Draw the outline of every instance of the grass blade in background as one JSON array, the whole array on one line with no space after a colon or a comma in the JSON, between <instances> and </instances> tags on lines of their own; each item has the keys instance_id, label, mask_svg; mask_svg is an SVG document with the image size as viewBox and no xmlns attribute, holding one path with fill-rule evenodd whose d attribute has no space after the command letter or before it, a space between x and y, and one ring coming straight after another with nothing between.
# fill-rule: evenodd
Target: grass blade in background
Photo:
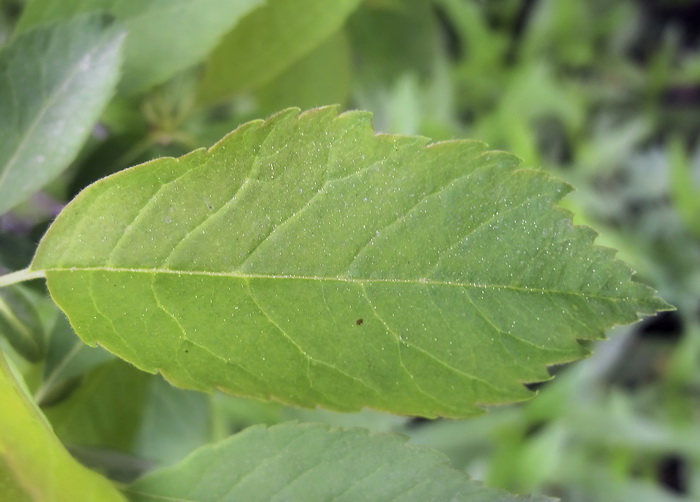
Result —
<instances>
[{"instance_id":1,"label":"grass blade in background","mask_svg":"<svg viewBox=\"0 0 700 502\"><path fill-rule=\"evenodd\" d=\"M73 160L114 91L118 79L122 45L125 34L115 29L105 29L103 18L96 16L82 16L75 19L35 30L18 37L0 53L0 214L11 209L65 170Z\"/></svg>"}]
</instances>

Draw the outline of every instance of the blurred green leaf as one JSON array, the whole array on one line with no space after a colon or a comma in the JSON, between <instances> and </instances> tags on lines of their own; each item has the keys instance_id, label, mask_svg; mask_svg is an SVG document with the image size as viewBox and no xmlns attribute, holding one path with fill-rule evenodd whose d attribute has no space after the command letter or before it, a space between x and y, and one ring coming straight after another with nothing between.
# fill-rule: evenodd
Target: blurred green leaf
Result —
<instances>
[{"instance_id":1,"label":"blurred green leaf","mask_svg":"<svg viewBox=\"0 0 700 502\"><path fill-rule=\"evenodd\" d=\"M522 409L515 407L503 407L490 410L486 415L465 420L456 420L440 419L422 423L416 426L409 422L406 426L395 430L397 432L409 436L412 443L437 449L448 456L453 467L472 474L480 479L485 478L484 463L491 460L499 447L499 430L517 430L524 422Z\"/></svg>"},{"instance_id":2,"label":"blurred green leaf","mask_svg":"<svg viewBox=\"0 0 700 502\"><path fill-rule=\"evenodd\" d=\"M87 345L77 336L64 315L59 313L49 336L49 342L43 374L43 379L36 391L34 396L37 402L42 406L54 404L72 391L78 383L77 380L88 371L101 364L115 358L112 354L99 347L91 347Z\"/></svg>"},{"instance_id":3,"label":"blurred green leaf","mask_svg":"<svg viewBox=\"0 0 700 502\"><path fill-rule=\"evenodd\" d=\"M114 90L117 80L124 34L116 29L105 29L103 20L95 16L81 16L75 19L32 31L18 37L0 53L0 131L0 213L7 211L41 188L65 169L75 157Z\"/></svg>"},{"instance_id":4,"label":"blurred green leaf","mask_svg":"<svg viewBox=\"0 0 700 502\"><path fill-rule=\"evenodd\" d=\"M370 500L435 501L449 500L517 502L552 500L545 497L519 497L485 486L450 468L446 457L436 451L405 444L405 438L394 435L371 435L363 429L336 429L321 425L288 423L268 428L252 427L225 441L199 449L179 465L150 474L132 484L126 491L134 502L145 502L169 499L207 501L261 501L302 500L310 502L331 500L344 501Z\"/></svg>"},{"instance_id":5,"label":"blurred green leaf","mask_svg":"<svg viewBox=\"0 0 700 502\"><path fill-rule=\"evenodd\" d=\"M213 417L211 410L210 397L202 393L175 388L161 377L154 377L149 380L140 427L131 451L161 467L173 464L180 461L193 450L208 442L211 438Z\"/></svg>"},{"instance_id":6,"label":"blurred green leaf","mask_svg":"<svg viewBox=\"0 0 700 502\"><path fill-rule=\"evenodd\" d=\"M209 440L212 420L208 396L200 393L175 388L160 378L147 374L120 360L116 360L102 365L85 373L76 389L66 398L54 405L45 407L44 411L59 438L93 465L103 470L117 467L122 477L130 477L129 458L125 458L114 464L114 456L109 452L133 455L131 470L137 471L145 466L165 466L179 461L195 448L204 444Z\"/></svg>"},{"instance_id":7,"label":"blurred green leaf","mask_svg":"<svg viewBox=\"0 0 700 502\"><path fill-rule=\"evenodd\" d=\"M127 93L142 92L157 84L162 83L176 73L203 60L206 56L219 42L222 36L238 23L241 18L262 4L262 0L82 0L35 0L30 2L21 19L19 29L23 30L51 20L70 18L80 13L100 11L109 13L122 22L128 32L124 55L124 73L120 87Z\"/></svg>"},{"instance_id":8,"label":"blurred green leaf","mask_svg":"<svg viewBox=\"0 0 700 502\"><path fill-rule=\"evenodd\" d=\"M273 80L259 88L254 94L260 113L266 115L291 106L299 107L303 109L332 104L345 104L350 96L352 74L350 49L345 31L340 30L331 36L307 55L296 62Z\"/></svg>"},{"instance_id":9,"label":"blurred green leaf","mask_svg":"<svg viewBox=\"0 0 700 502\"><path fill-rule=\"evenodd\" d=\"M33 502L35 500L30 491L25 489L19 480L15 478L13 472L4 456L0 456L0 496L2 496L4 500L15 502Z\"/></svg>"},{"instance_id":10,"label":"blurred green leaf","mask_svg":"<svg viewBox=\"0 0 700 502\"><path fill-rule=\"evenodd\" d=\"M46 420L14 377L7 363L4 354L0 353L0 401L4 405L0 417L0 491L0 499L10 501L26 499L52 501L91 502L96 500L107 502L125 500L111 483L100 475L85 468L72 458L55 436Z\"/></svg>"},{"instance_id":11,"label":"blurred green leaf","mask_svg":"<svg viewBox=\"0 0 700 502\"><path fill-rule=\"evenodd\" d=\"M281 411L282 421L288 421L292 420L315 423L321 423L337 427L362 427L374 433L379 432L390 432L399 426L406 423L409 419L408 417L400 416L384 413L369 409L365 409L355 413L343 413L335 412L318 408L312 410L292 407L286 407Z\"/></svg>"},{"instance_id":12,"label":"blurred green leaf","mask_svg":"<svg viewBox=\"0 0 700 502\"><path fill-rule=\"evenodd\" d=\"M259 87L284 71L301 58L308 54L341 27L347 17L359 4L361 0L269 0L265 6L252 12L226 36L211 56L199 93L201 101L208 103L216 102Z\"/></svg>"},{"instance_id":13,"label":"blurred green leaf","mask_svg":"<svg viewBox=\"0 0 700 502\"><path fill-rule=\"evenodd\" d=\"M460 103L472 113L485 111L498 102L508 81L509 73L506 64L510 41L507 34L493 29L489 26L488 13L475 2L464 2L460 0L438 0L437 4L445 11L455 32L456 40L460 58L457 65L455 79L460 91Z\"/></svg>"},{"instance_id":14,"label":"blurred green leaf","mask_svg":"<svg viewBox=\"0 0 700 502\"><path fill-rule=\"evenodd\" d=\"M619 122L619 118L612 114L600 116L588 126L590 130L586 141L579 145L577 170L573 173L583 183L586 178L598 175L604 175L613 171L621 164L629 160L639 148L640 143L650 134L651 122L645 117L636 117L624 122Z\"/></svg>"},{"instance_id":15,"label":"blurred green leaf","mask_svg":"<svg viewBox=\"0 0 700 502\"><path fill-rule=\"evenodd\" d=\"M361 84L365 86L392 86L396 79L407 73L416 74L423 78L427 77L432 69L438 45L438 37L434 12L432 2L427 0L404 0L385 5L365 1L349 18L348 29L352 43L358 74L362 79Z\"/></svg>"},{"instance_id":16,"label":"blurred green leaf","mask_svg":"<svg viewBox=\"0 0 700 502\"><path fill-rule=\"evenodd\" d=\"M523 58L532 60L549 56L549 61L559 59L564 65L579 66L589 63L594 56L593 31L595 30L597 17L593 16L591 3L576 1L563 2L555 0L541 0L535 3L527 28L519 47Z\"/></svg>"},{"instance_id":17,"label":"blurred green leaf","mask_svg":"<svg viewBox=\"0 0 700 502\"><path fill-rule=\"evenodd\" d=\"M554 120L565 134L573 135L583 126L585 115L585 101L570 84L566 84L557 77L552 68L545 64L522 65L511 73L508 83L492 112L483 116L481 121L476 124L474 135L478 138L511 151L521 157L526 165L540 167L545 163L541 155L541 141L545 138L538 134L539 126L546 120Z\"/></svg>"},{"instance_id":18,"label":"blurred green leaf","mask_svg":"<svg viewBox=\"0 0 700 502\"><path fill-rule=\"evenodd\" d=\"M64 443L79 446L97 446L125 452L131 452L138 433L145 406L148 385L153 376L143 372L120 360L105 363L88 373L79 387L66 399L53 406L45 407L44 412L51 423L56 434Z\"/></svg>"},{"instance_id":19,"label":"blurred green leaf","mask_svg":"<svg viewBox=\"0 0 700 502\"><path fill-rule=\"evenodd\" d=\"M46 347L46 336L39 312L35 304L39 299L23 285L14 285L6 288L0 288L0 336L5 336L17 352L31 362L38 362L44 354Z\"/></svg>"},{"instance_id":20,"label":"blurred green leaf","mask_svg":"<svg viewBox=\"0 0 700 502\"><path fill-rule=\"evenodd\" d=\"M633 478L623 478L614 474L609 468L601 467L593 460L586 464L578 459L574 462L567 461L564 466L569 473L564 479L569 487L567 501L576 502L618 502L623 501L646 502L688 502L694 499L662 489L652 480Z\"/></svg>"}]
</instances>

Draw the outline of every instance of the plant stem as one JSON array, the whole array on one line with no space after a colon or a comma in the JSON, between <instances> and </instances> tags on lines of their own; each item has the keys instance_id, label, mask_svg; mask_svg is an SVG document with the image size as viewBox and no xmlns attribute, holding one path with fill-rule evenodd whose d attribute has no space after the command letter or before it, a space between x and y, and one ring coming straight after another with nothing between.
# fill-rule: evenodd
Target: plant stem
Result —
<instances>
[{"instance_id":1,"label":"plant stem","mask_svg":"<svg viewBox=\"0 0 700 502\"><path fill-rule=\"evenodd\" d=\"M29 269L24 269L14 272L0 276L0 287L5 287L17 283L33 279L41 278L45 277L44 271L33 271Z\"/></svg>"}]
</instances>

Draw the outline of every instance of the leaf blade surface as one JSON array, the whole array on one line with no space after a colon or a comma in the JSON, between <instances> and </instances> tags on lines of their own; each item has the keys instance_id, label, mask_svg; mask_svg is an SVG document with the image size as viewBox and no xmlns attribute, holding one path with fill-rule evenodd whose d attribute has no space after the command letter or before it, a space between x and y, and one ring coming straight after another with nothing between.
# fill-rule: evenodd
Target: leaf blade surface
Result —
<instances>
[{"instance_id":1,"label":"leaf blade surface","mask_svg":"<svg viewBox=\"0 0 700 502\"><path fill-rule=\"evenodd\" d=\"M132 484L127 491L135 502L147 502L167 499L207 501L211 500L230 501L236 500L263 501L299 500L314 501L390 500L415 501L434 500L524 502L553 500L546 497L520 497L492 488L487 488L449 467L447 458L437 451L405 444L405 438L388 434L370 434L362 429L341 429L315 424L287 423L268 428L256 425L222 442L199 449L178 465L148 475Z\"/></svg>"},{"instance_id":2,"label":"leaf blade surface","mask_svg":"<svg viewBox=\"0 0 700 502\"><path fill-rule=\"evenodd\" d=\"M367 406L403 414L465 416L481 412L479 406L525 399L530 395L521 384L548 378L546 366L584 356L576 338L599 339L605 326L637 320L637 314L665 307L646 287L630 281L630 269L613 259L613 251L593 246L594 232L572 226L567 213L553 207L570 188L543 172L519 168L517 158L470 140L427 144L428 139L373 134L367 113L353 112L338 115L332 107L302 113L290 109L267 120L246 124L207 151L199 150L179 159L162 159L130 169L94 184L75 199L47 233L30 268L46 274L51 294L86 343L98 343L143 369L161 372L176 385L204 390L222 388L234 394L348 411Z\"/></svg>"},{"instance_id":3,"label":"leaf blade surface","mask_svg":"<svg viewBox=\"0 0 700 502\"><path fill-rule=\"evenodd\" d=\"M9 210L66 169L77 153L113 92L117 82L124 34L116 30L105 30L101 20L94 16L82 16L75 19L31 32L19 37L8 47L0 53L0 81L4 82L0 96L0 213Z\"/></svg>"}]
</instances>

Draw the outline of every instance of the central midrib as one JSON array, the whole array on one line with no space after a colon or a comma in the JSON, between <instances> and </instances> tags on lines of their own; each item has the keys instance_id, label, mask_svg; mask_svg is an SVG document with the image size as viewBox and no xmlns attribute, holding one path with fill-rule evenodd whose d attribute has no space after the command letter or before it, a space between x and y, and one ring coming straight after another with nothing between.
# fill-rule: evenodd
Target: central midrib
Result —
<instances>
[{"instance_id":1,"label":"central midrib","mask_svg":"<svg viewBox=\"0 0 700 502\"><path fill-rule=\"evenodd\" d=\"M531 294L545 294L575 296L590 299L599 299L616 302L624 300L623 298L576 291L559 290L502 284L491 284L468 282L447 281L424 278L401 279L391 278L360 278L344 276L324 276L281 274L258 274L239 272L224 272L181 270L150 268L135 268L100 266L94 267L58 267L41 269L36 271L45 273L58 272L100 272L146 274L158 274L182 276L215 277L224 277L243 280L256 279L315 281L367 284L383 283L388 284L398 284L440 286L477 289L507 290Z\"/></svg>"}]
</instances>

